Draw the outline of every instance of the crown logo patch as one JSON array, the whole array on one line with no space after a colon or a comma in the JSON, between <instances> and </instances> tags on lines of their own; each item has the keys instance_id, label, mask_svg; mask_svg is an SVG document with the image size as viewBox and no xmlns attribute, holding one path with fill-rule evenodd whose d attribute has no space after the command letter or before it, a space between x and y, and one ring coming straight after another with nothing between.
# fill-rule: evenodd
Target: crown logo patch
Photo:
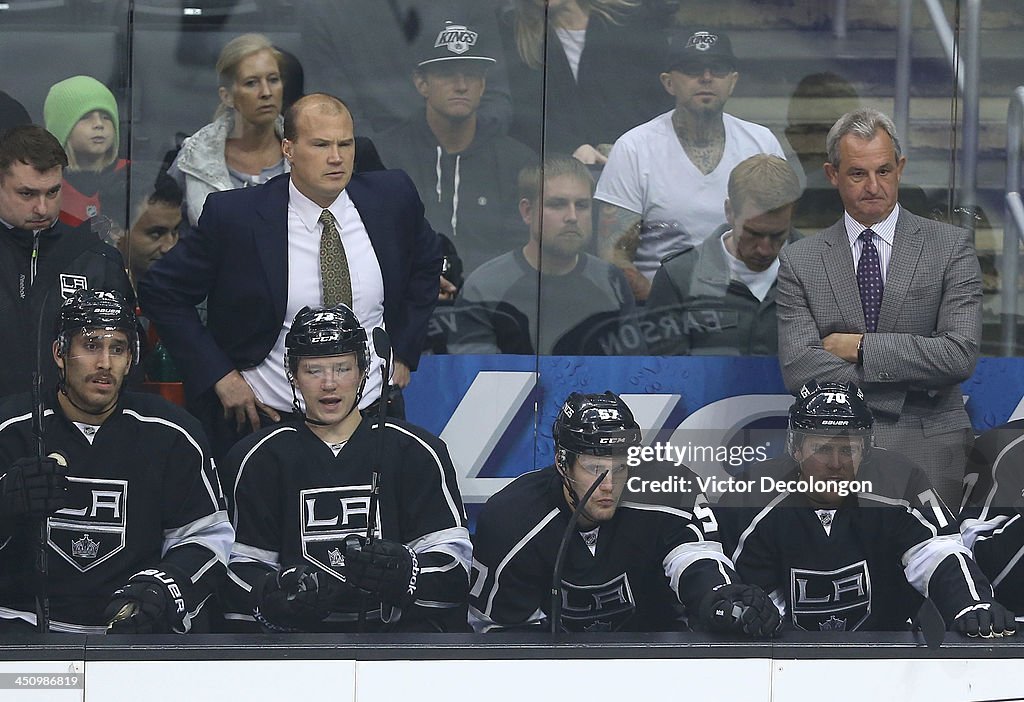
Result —
<instances>
[{"instance_id":1,"label":"crown logo patch","mask_svg":"<svg viewBox=\"0 0 1024 702\"><path fill-rule=\"evenodd\" d=\"M72 556L77 558L94 559L98 556L99 542L91 539L88 533L84 533L81 539L76 540L72 540Z\"/></svg>"},{"instance_id":2,"label":"crown logo patch","mask_svg":"<svg viewBox=\"0 0 1024 702\"><path fill-rule=\"evenodd\" d=\"M344 558L339 548L329 549L327 553L330 566L335 567L344 567Z\"/></svg>"},{"instance_id":3,"label":"crown logo patch","mask_svg":"<svg viewBox=\"0 0 1024 702\"><path fill-rule=\"evenodd\" d=\"M847 620L837 618L834 614L828 619L819 623L819 631L846 631Z\"/></svg>"}]
</instances>

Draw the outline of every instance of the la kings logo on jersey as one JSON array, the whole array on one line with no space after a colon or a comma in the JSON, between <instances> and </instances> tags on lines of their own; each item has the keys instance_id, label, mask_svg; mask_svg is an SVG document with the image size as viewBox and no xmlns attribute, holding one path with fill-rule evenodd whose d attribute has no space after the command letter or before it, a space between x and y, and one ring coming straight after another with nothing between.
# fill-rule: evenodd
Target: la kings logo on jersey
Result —
<instances>
[{"instance_id":1,"label":"la kings logo on jersey","mask_svg":"<svg viewBox=\"0 0 1024 702\"><path fill-rule=\"evenodd\" d=\"M615 631L621 628L633 614L635 610L635 603L627 573L622 574L600 585L579 585L562 580L562 625L566 631Z\"/></svg>"},{"instance_id":2,"label":"la kings logo on jersey","mask_svg":"<svg viewBox=\"0 0 1024 702\"><path fill-rule=\"evenodd\" d=\"M98 479L69 476L68 502L66 507L57 511L47 519L47 538L49 546L79 571L84 572L104 562L125 548L127 512L128 480Z\"/></svg>"},{"instance_id":3,"label":"la kings logo on jersey","mask_svg":"<svg viewBox=\"0 0 1024 702\"><path fill-rule=\"evenodd\" d=\"M342 543L345 537L351 534L365 535L368 521L370 497L370 485L307 489L300 492L300 530L303 556L310 562L317 565L340 580L345 581L339 570L344 566ZM380 536L381 530L378 511L378 518L374 528L375 535Z\"/></svg>"},{"instance_id":4,"label":"la kings logo on jersey","mask_svg":"<svg viewBox=\"0 0 1024 702\"><path fill-rule=\"evenodd\" d=\"M825 571L791 568L791 587L792 619L796 628L807 631L852 631L857 629L871 613L871 580L866 560L862 560L835 570Z\"/></svg>"},{"instance_id":5,"label":"la kings logo on jersey","mask_svg":"<svg viewBox=\"0 0 1024 702\"><path fill-rule=\"evenodd\" d=\"M88 288L88 281L85 276L61 273L59 277L61 293L64 300L67 301L77 290L84 290Z\"/></svg>"}]
</instances>

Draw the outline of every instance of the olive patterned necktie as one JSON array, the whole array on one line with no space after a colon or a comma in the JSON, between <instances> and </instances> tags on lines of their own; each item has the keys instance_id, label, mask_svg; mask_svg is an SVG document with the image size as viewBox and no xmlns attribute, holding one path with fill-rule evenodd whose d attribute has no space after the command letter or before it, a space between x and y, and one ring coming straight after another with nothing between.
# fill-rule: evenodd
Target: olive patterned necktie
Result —
<instances>
[{"instance_id":1,"label":"olive patterned necktie","mask_svg":"<svg viewBox=\"0 0 1024 702\"><path fill-rule=\"evenodd\" d=\"M320 274L324 307L331 307L341 304L352 307L352 291L351 276L346 255L334 217L329 210L324 209L319 219L322 225L319 256Z\"/></svg>"}]
</instances>

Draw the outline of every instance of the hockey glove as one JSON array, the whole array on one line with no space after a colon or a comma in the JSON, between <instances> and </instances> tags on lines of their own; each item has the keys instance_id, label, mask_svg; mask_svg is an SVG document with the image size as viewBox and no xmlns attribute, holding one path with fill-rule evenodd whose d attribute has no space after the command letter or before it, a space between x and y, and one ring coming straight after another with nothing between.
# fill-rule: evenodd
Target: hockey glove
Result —
<instances>
[{"instance_id":1,"label":"hockey glove","mask_svg":"<svg viewBox=\"0 0 1024 702\"><path fill-rule=\"evenodd\" d=\"M971 637L981 637L985 638L1011 636L1016 633L1016 626L1014 614L995 601L991 603L979 603L966 608L956 615L951 626L952 630Z\"/></svg>"},{"instance_id":2,"label":"hockey glove","mask_svg":"<svg viewBox=\"0 0 1024 702\"><path fill-rule=\"evenodd\" d=\"M345 573L349 584L380 597L382 602L400 607L406 607L414 601L420 567L416 553L405 544L385 539L378 539L368 542L364 537L357 535L348 535L344 542Z\"/></svg>"},{"instance_id":3,"label":"hockey glove","mask_svg":"<svg viewBox=\"0 0 1024 702\"><path fill-rule=\"evenodd\" d=\"M17 518L21 517L38 518L47 516L64 507L67 503L68 483L66 476L66 464L58 453L41 459L33 457L17 459L0 481L0 516L8 518Z\"/></svg>"},{"instance_id":4,"label":"hockey glove","mask_svg":"<svg viewBox=\"0 0 1024 702\"><path fill-rule=\"evenodd\" d=\"M345 585L329 574L307 565L296 565L279 572L268 573L258 588L256 618L269 631L297 631L312 630L332 612Z\"/></svg>"},{"instance_id":5,"label":"hockey glove","mask_svg":"<svg viewBox=\"0 0 1024 702\"><path fill-rule=\"evenodd\" d=\"M187 577L172 574L163 568L154 568L141 571L130 578L127 584L115 591L104 613L104 620L108 622L108 632L117 634L186 633L191 626L180 583L187 581Z\"/></svg>"},{"instance_id":6,"label":"hockey glove","mask_svg":"<svg viewBox=\"0 0 1024 702\"><path fill-rule=\"evenodd\" d=\"M775 605L759 586L740 584L723 584L717 586L704 596L698 610L699 621L707 630L725 633L742 633L756 637L771 637L781 624L779 612Z\"/></svg>"}]
</instances>

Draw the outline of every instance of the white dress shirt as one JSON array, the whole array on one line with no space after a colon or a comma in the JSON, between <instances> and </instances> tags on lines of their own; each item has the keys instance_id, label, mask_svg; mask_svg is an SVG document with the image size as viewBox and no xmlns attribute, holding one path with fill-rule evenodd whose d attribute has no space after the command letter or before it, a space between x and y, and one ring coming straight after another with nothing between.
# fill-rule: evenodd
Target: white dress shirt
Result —
<instances>
[{"instance_id":1,"label":"white dress shirt","mask_svg":"<svg viewBox=\"0 0 1024 702\"><path fill-rule=\"evenodd\" d=\"M320 275L319 252L322 225L319 220L323 209L303 194L290 181L288 213L288 287L285 320L274 347L262 364L241 372L260 401L280 411L292 411L292 389L285 373L284 359L286 335L297 312L305 306L318 307L324 305ZM376 326L384 327L384 285L379 263L359 213L346 192L342 191L328 208L334 217L343 243L351 277L353 296L353 311L366 332L370 348L370 370L359 406L364 408L379 398L382 384L380 362L373 349L372 330Z\"/></svg>"}]
</instances>

